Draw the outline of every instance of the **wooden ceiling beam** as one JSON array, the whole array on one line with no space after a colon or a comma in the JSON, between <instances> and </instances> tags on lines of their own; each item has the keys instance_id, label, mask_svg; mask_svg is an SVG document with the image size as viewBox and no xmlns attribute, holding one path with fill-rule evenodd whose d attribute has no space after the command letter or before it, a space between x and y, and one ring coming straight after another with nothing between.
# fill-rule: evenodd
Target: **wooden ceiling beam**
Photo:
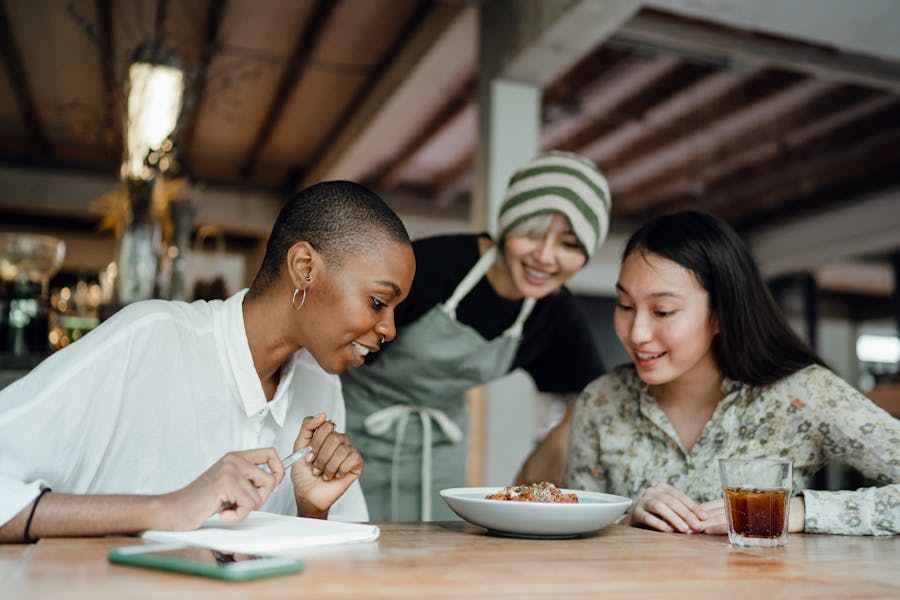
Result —
<instances>
[{"instance_id":1,"label":"wooden ceiling beam","mask_svg":"<svg viewBox=\"0 0 900 600\"><path fill-rule=\"evenodd\" d=\"M476 149L474 148L466 153L434 177L433 184L435 189L443 191L451 187L457 187L460 181L466 178L470 171L474 167L474 162Z\"/></svg>"},{"instance_id":2,"label":"wooden ceiling beam","mask_svg":"<svg viewBox=\"0 0 900 600\"><path fill-rule=\"evenodd\" d=\"M577 115L569 119L562 119L543 128L541 136L541 146L546 149L577 150L598 137L602 131L613 128L620 122L627 119L628 103L660 79L670 75L679 65L678 59L668 56L659 56L651 59L627 57L608 73L591 83L576 99L579 110Z\"/></svg>"},{"instance_id":3,"label":"wooden ceiling beam","mask_svg":"<svg viewBox=\"0 0 900 600\"><path fill-rule=\"evenodd\" d=\"M503 31L491 31L486 39L481 40L483 56L482 67L491 76L529 84L541 89L546 89L563 74L569 72L586 55L590 53L639 10L643 0L605 0L601 2L594 0L494 0L486 3L498 11ZM513 36L499 45L492 43L507 36ZM485 50L484 45L494 46L493 50Z\"/></svg>"},{"instance_id":4,"label":"wooden ceiling beam","mask_svg":"<svg viewBox=\"0 0 900 600\"><path fill-rule=\"evenodd\" d=\"M410 160L450 123L465 107L475 100L477 81L477 76L473 75L465 83L459 93L447 100L444 105L439 108L429 123L412 139L387 163L377 172L370 176L372 186L378 189L387 189L395 185L397 174L409 160Z\"/></svg>"},{"instance_id":5,"label":"wooden ceiling beam","mask_svg":"<svg viewBox=\"0 0 900 600\"><path fill-rule=\"evenodd\" d=\"M879 95L850 105L823 118L809 118L806 124L791 130L776 130L774 136L708 165L696 167L670 184L661 186L647 193L647 203L660 208L653 212L666 212L689 205L706 209L713 208L703 203L703 196L708 193L712 194L728 184L755 179L774 169L782 162L805 153L813 154L817 149L846 143L848 137L857 137L861 131L868 131L866 123L888 111L896 109L900 102L895 96ZM739 143L738 148L746 146Z\"/></svg>"},{"instance_id":6,"label":"wooden ceiling beam","mask_svg":"<svg viewBox=\"0 0 900 600\"><path fill-rule=\"evenodd\" d=\"M306 184L313 183L310 174L314 177L323 161L317 157L324 157L329 149L350 126L355 117L360 114L373 92L383 81L390 67L399 56L407 44L412 45L411 39L420 27L434 7L434 0L419 0L418 6L414 10L388 50L383 55L364 83L351 100L312 156L317 158L318 164L302 172L296 171L289 176L292 181L286 182L287 186L293 187L298 180L305 180Z\"/></svg>"},{"instance_id":7,"label":"wooden ceiling beam","mask_svg":"<svg viewBox=\"0 0 900 600\"><path fill-rule=\"evenodd\" d=\"M817 288L831 291L847 293L854 293L886 297L890 297L894 289L894 274L890 263L886 261L873 262L849 261L824 265L815 270Z\"/></svg>"},{"instance_id":8,"label":"wooden ceiling beam","mask_svg":"<svg viewBox=\"0 0 900 600\"><path fill-rule=\"evenodd\" d=\"M99 59L103 85L102 95L104 106L104 123L110 133L108 139L111 143L105 145L109 160L120 160L123 142L118 89L116 84L114 72L113 31L112 9L110 0L96 0L96 9L98 25L97 32Z\"/></svg>"},{"instance_id":9,"label":"wooden ceiling beam","mask_svg":"<svg viewBox=\"0 0 900 600\"><path fill-rule=\"evenodd\" d=\"M31 144L33 155L46 156L51 153L51 147L39 117L27 76L12 30L4 3L0 1L0 53L17 102L20 114L24 122Z\"/></svg>"},{"instance_id":10,"label":"wooden ceiling beam","mask_svg":"<svg viewBox=\"0 0 900 600\"><path fill-rule=\"evenodd\" d=\"M580 114L574 118L562 120L544 127L541 136L541 148L575 151L604 131L614 128L629 112L628 104L636 100L643 92L679 69L679 62L669 57L658 57L651 59L640 59L617 51L605 52L601 50L591 56L606 60L600 76L595 78L574 101L579 106ZM470 184L467 175L473 164L476 148L472 146L466 154L435 177L435 185L445 195ZM563 88L567 87L564 78L556 82L548 93L547 101L562 101L567 94ZM584 78L582 71L583 64L579 64L569 73L580 80Z\"/></svg>"},{"instance_id":11,"label":"wooden ceiling beam","mask_svg":"<svg viewBox=\"0 0 900 600\"><path fill-rule=\"evenodd\" d=\"M582 94L582 90L589 87L592 83L605 77L612 70L616 68L626 59L635 56L632 52L603 43L583 58L575 65L542 92L542 100L545 105L563 104L570 105L577 102L577 96Z\"/></svg>"},{"instance_id":12,"label":"wooden ceiling beam","mask_svg":"<svg viewBox=\"0 0 900 600\"><path fill-rule=\"evenodd\" d=\"M723 107L734 103L728 99L744 86L745 78L730 72L712 74L689 86L666 101L647 111L639 121L630 121L607 135L582 148L581 152L592 159L605 169L617 169L632 158L655 146L654 142L687 134L693 126L694 119L698 112L709 112L709 107L717 107L716 113L708 115L712 118L721 113Z\"/></svg>"},{"instance_id":13,"label":"wooden ceiling beam","mask_svg":"<svg viewBox=\"0 0 900 600\"><path fill-rule=\"evenodd\" d=\"M691 207L709 211L737 225L761 214L772 212L781 207L787 202L827 192L829 188L858 179L862 179L884 168L894 165L900 166L900 129L894 129L852 145L844 146L839 150L809 159L803 159L780 165L772 176L739 182L704 198Z\"/></svg>"},{"instance_id":14,"label":"wooden ceiling beam","mask_svg":"<svg viewBox=\"0 0 900 600\"><path fill-rule=\"evenodd\" d=\"M40 169L0 166L0 179L4 185L4 193L0 195L0 213L44 216L54 219L100 219L102 212L92 200L114 189L119 181L110 173L65 172L57 168ZM214 186L204 185L190 189L191 198L196 201L198 209L196 221L217 226L227 234L255 237L264 240L270 234L272 225L282 204L282 199L276 193L233 186Z\"/></svg>"},{"instance_id":15,"label":"wooden ceiling beam","mask_svg":"<svg viewBox=\"0 0 900 600\"><path fill-rule=\"evenodd\" d=\"M723 218L733 221L738 227L752 219L758 220L759 215L769 214L781 208L788 202L799 201L806 198L827 194L829 189L855 180L863 180L883 169L900 169L900 129L885 133L838 153L834 153L787 169L781 180L769 183L773 189L772 193L763 192L756 197L747 193L731 204L723 203L724 208L717 211ZM851 200L853 195L847 195L845 200Z\"/></svg>"},{"instance_id":16,"label":"wooden ceiling beam","mask_svg":"<svg viewBox=\"0 0 900 600\"><path fill-rule=\"evenodd\" d=\"M859 153L865 157L870 145L886 150L884 154L871 160L865 158L866 164L847 164L842 167L837 161L833 161L834 173L825 172L832 187L843 181L853 181L853 172L874 173L897 158L900 149L881 144L885 132L896 132L900 117L900 97L882 97L863 104L855 111L849 111L842 117L837 114L833 123L820 124L820 131L814 125L807 130L798 132L781 147L781 153L767 163L760 163L740 170L721 180L719 185L710 192L700 205L701 209L720 210L725 206L727 189L747 188L747 182L762 182L791 166L804 163L817 164L816 160L828 162L828 149L838 149L857 148ZM802 183L804 192L820 188L809 175L805 175ZM767 212L765 197L760 197L760 212ZM858 192L866 187L868 180L861 182L851 194ZM857 154L849 153L845 159L850 160ZM754 212L750 206L748 214Z\"/></svg>"},{"instance_id":17,"label":"wooden ceiling beam","mask_svg":"<svg viewBox=\"0 0 900 600\"><path fill-rule=\"evenodd\" d=\"M315 162L304 169L301 164L295 169L286 184L289 188L307 186L324 178L366 128L414 69L417 64L443 32L465 8L464 3L447 3L430 0L420 0L419 4L367 80L348 105L314 154Z\"/></svg>"},{"instance_id":18,"label":"wooden ceiling beam","mask_svg":"<svg viewBox=\"0 0 900 600\"><path fill-rule=\"evenodd\" d=\"M583 114L570 119L563 119L543 127L541 134L541 147L545 149L560 148L563 142L573 138L596 121L605 121L604 113L621 99L622 95L609 86L614 81L624 78L630 81L625 83L629 90L648 84L660 72L669 68L669 61L638 59L627 52L602 45L580 61L545 91L543 100L545 110L549 104L565 104L575 106ZM434 184L441 198L451 198L471 187L473 179L472 174L477 146L476 139L464 154L447 166L434 177Z\"/></svg>"},{"instance_id":19,"label":"wooden ceiling beam","mask_svg":"<svg viewBox=\"0 0 900 600\"><path fill-rule=\"evenodd\" d=\"M855 53L767 36L753 35L740 30L713 26L700 22L682 18L674 18L662 13L647 10L637 15L623 26L616 34L616 38L658 50L688 57L708 57L713 61L723 59L738 68L776 67L808 74L824 81L861 84L900 94L900 66L895 62Z\"/></svg>"},{"instance_id":20,"label":"wooden ceiling beam","mask_svg":"<svg viewBox=\"0 0 900 600\"><path fill-rule=\"evenodd\" d=\"M228 6L228 0L216 0L211 3L207 15L204 32L204 42L201 60L190 86L196 91L194 96L191 100L192 109L181 133L181 146L182 160L191 171L190 152L193 144L200 111L202 107L208 80L211 62L218 48L218 33Z\"/></svg>"},{"instance_id":21,"label":"wooden ceiling beam","mask_svg":"<svg viewBox=\"0 0 900 600\"><path fill-rule=\"evenodd\" d=\"M751 72L743 76L714 75L699 82L700 89L690 88L647 114L648 130L628 146L617 149L602 162L592 154L587 154L610 172L621 171L639 160L680 139L686 138L712 123L720 121L740 111L748 105L763 99L801 81L804 77L793 73L763 70ZM696 101L692 106L687 103L691 100ZM594 145L585 151L594 151Z\"/></svg>"},{"instance_id":22,"label":"wooden ceiling beam","mask_svg":"<svg viewBox=\"0 0 900 600\"><path fill-rule=\"evenodd\" d=\"M163 48L165 41L165 28L168 11L168 0L157 0L157 7L154 24L154 51L158 52Z\"/></svg>"},{"instance_id":23,"label":"wooden ceiling beam","mask_svg":"<svg viewBox=\"0 0 900 600\"><path fill-rule=\"evenodd\" d=\"M598 139L603 139L609 135L624 129L623 122L627 124L634 123L641 124L647 122L647 116L660 106L665 105L685 88L689 88L694 82L707 78L712 72L709 67L680 61L678 65L669 72L651 83L639 93L632 96L618 111L620 113L613 126L600 127L594 131L588 130L571 142L571 149L583 154L587 148L591 148Z\"/></svg>"},{"instance_id":24,"label":"wooden ceiling beam","mask_svg":"<svg viewBox=\"0 0 900 600\"><path fill-rule=\"evenodd\" d=\"M858 193L847 197L853 201L799 217L785 218L747 233L746 240L766 277L787 273L811 270L820 266L853 257L892 252L900 246L900 212L896 209L900 201L900 187L895 186L870 194Z\"/></svg>"},{"instance_id":25,"label":"wooden ceiling beam","mask_svg":"<svg viewBox=\"0 0 900 600\"><path fill-rule=\"evenodd\" d=\"M802 110L811 103L835 91L835 84L809 79L796 84L756 102L750 103L730 116L712 123L705 123L691 134L675 141L641 158L625 168L611 173L609 180L612 192L620 198L627 197L627 210L639 212L648 209L651 201L642 193L671 174L690 166L707 164L716 159L717 155L731 143L741 140L756 141L767 133L762 125L778 120Z\"/></svg>"},{"instance_id":26,"label":"wooden ceiling beam","mask_svg":"<svg viewBox=\"0 0 900 600\"><path fill-rule=\"evenodd\" d=\"M339 3L331 0L319 0L312 14L298 39L295 47L288 60L277 90L255 139L240 171L241 177L245 179L251 176L262 150L284 110L296 85L300 80L319 40L325 29L327 23Z\"/></svg>"}]
</instances>

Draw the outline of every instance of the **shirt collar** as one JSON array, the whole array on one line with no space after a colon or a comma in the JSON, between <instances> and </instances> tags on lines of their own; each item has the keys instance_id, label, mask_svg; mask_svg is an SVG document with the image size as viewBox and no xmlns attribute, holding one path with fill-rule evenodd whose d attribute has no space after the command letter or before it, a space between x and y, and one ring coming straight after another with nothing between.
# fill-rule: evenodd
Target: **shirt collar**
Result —
<instances>
[{"instance_id":1,"label":"shirt collar","mask_svg":"<svg viewBox=\"0 0 900 600\"><path fill-rule=\"evenodd\" d=\"M311 370L318 374L326 374L306 348L300 348L282 367L279 383L272 401L268 403L273 418L279 426L283 427L287 411L292 400L292 381L298 373L309 375ZM303 382L304 386L310 385L313 380L304 377Z\"/></svg>"},{"instance_id":2,"label":"shirt collar","mask_svg":"<svg viewBox=\"0 0 900 600\"><path fill-rule=\"evenodd\" d=\"M723 377L720 389L723 395L723 400L720 402L731 402L740 396L740 393L750 388L749 384ZM631 380L630 384L637 390L641 399L655 403L655 400L649 390L649 386L637 373L635 369L631 368L627 370Z\"/></svg>"},{"instance_id":3,"label":"shirt collar","mask_svg":"<svg viewBox=\"0 0 900 600\"><path fill-rule=\"evenodd\" d=\"M291 400L291 386L296 370L295 366L301 353L306 351L302 350L296 353L282 366L278 385L272 401L268 403L268 407L276 423L283 428L286 413Z\"/></svg>"},{"instance_id":4,"label":"shirt collar","mask_svg":"<svg viewBox=\"0 0 900 600\"><path fill-rule=\"evenodd\" d=\"M721 388L723 395L723 399L719 405L730 404L742 396L753 387L746 383L723 377Z\"/></svg>"},{"instance_id":5,"label":"shirt collar","mask_svg":"<svg viewBox=\"0 0 900 600\"><path fill-rule=\"evenodd\" d=\"M644 417L654 424L672 440L685 455L690 454L683 447L673 426L667 417L659 407L655 399L649 390L649 385L641 379L634 368L627 369L628 377L628 385L637 392L640 412ZM724 396L716 407L710 419L711 423L718 419L724 410L738 399L744 397L746 392L752 388L747 384L724 377L720 388Z\"/></svg>"},{"instance_id":6,"label":"shirt collar","mask_svg":"<svg viewBox=\"0 0 900 600\"><path fill-rule=\"evenodd\" d=\"M269 409L279 426L283 425L289 399L287 394L293 375L294 358L287 360L283 367L278 387L271 403L267 401L253 361L245 326L242 305L248 289L244 289L227 299L223 305L224 327L224 348L230 369L234 377L242 407L247 417L255 417Z\"/></svg>"}]
</instances>

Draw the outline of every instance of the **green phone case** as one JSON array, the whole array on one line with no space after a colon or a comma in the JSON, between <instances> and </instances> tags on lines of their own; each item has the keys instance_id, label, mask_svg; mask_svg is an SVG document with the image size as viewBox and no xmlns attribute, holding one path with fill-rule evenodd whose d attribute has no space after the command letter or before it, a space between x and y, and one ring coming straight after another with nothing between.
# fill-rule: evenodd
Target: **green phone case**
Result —
<instances>
[{"instance_id":1,"label":"green phone case","mask_svg":"<svg viewBox=\"0 0 900 600\"><path fill-rule=\"evenodd\" d=\"M292 559L272 557L263 557L259 559L217 565L204 563L175 556L167 556L153 553L175 548L170 545L157 545L149 544L112 548L107 555L108 560L113 563L202 576L231 581L243 581L275 576L294 574L303 570L302 562Z\"/></svg>"}]
</instances>

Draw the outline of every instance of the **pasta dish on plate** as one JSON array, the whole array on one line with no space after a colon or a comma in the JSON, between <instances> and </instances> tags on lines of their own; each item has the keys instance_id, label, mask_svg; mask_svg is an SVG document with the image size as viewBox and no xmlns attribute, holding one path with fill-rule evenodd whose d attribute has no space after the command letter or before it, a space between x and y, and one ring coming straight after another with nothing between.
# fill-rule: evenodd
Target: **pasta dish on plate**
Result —
<instances>
[{"instance_id":1,"label":"pasta dish on plate","mask_svg":"<svg viewBox=\"0 0 900 600\"><path fill-rule=\"evenodd\" d=\"M497 492L486 496L486 499L493 500L550 503L578 503L578 499L575 493L564 493L554 484L547 482L542 482L524 485L514 486L508 486Z\"/></svg>"}]
</instances>

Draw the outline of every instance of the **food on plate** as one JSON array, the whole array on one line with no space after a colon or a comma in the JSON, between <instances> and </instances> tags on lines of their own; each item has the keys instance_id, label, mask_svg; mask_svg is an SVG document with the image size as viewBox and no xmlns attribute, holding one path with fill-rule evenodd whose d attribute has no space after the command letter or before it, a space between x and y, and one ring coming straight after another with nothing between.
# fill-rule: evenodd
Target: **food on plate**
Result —
<instances>
[{"instance_id":1,"label":"food on plate","mask_svg":"<svg viewBox=\"0 0 900 600\"><path fill-rule=\"evenodd\" d=\"M564 493L553 483L545 482L506 487L496 493L486 496L486 499L494 500L551 503L577 503L578 499L575 493Z\"/></svg>"}]
</instances>

